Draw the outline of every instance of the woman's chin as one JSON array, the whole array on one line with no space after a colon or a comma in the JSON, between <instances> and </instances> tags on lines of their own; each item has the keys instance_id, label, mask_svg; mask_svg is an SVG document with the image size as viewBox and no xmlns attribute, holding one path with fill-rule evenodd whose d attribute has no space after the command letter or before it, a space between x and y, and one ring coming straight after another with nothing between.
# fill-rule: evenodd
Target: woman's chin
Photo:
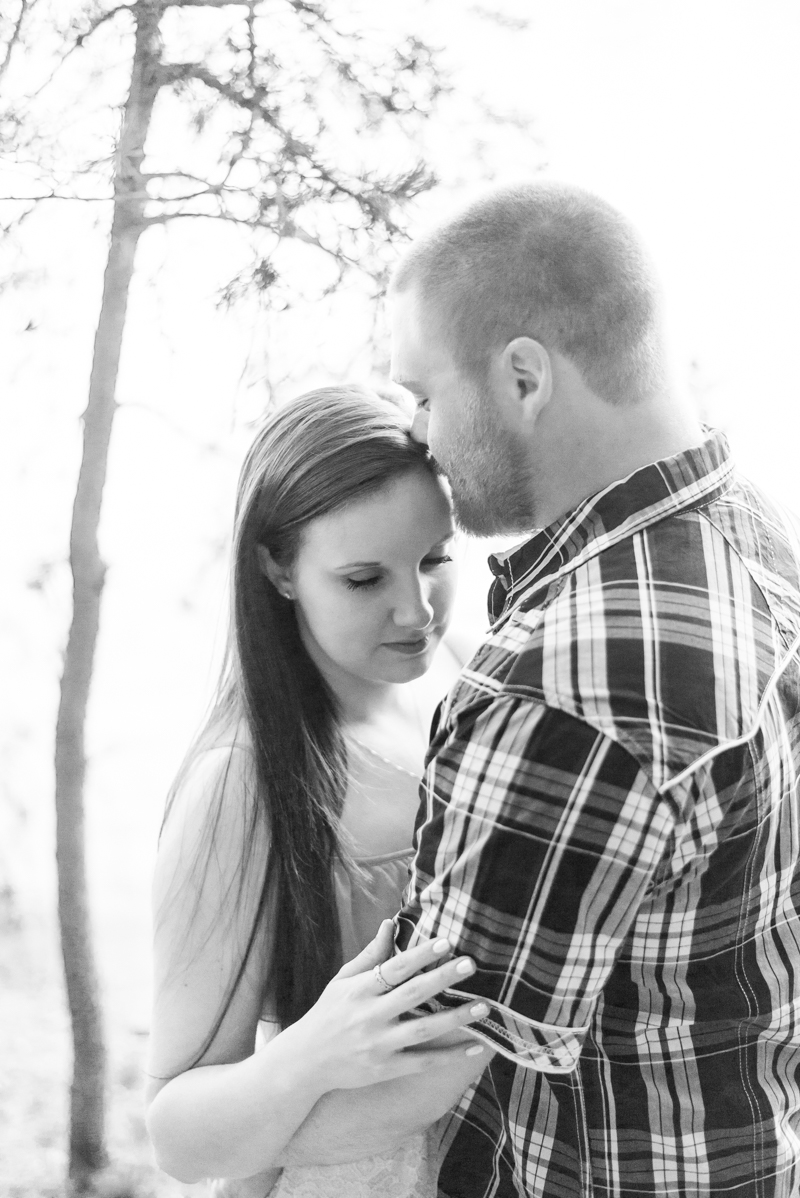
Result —
<instances>
[{"instance_id":1,"label":"woman's chin","mask_svg":"<svg viewBox=\"0 0 800 1198\"><path fill-rule=\"evenodd\" d=\"M430 669L432 658L432 651L423 655L421 659L407 665L402 677L397 679L398 682L409 682L423 676Z\"/></svg>"},{"instance_id":2,"label":"woman's chin","mask_svg":"<svg viewBox=\"0 0 800 1198\"><path fill-rule=\"evenodd\" d=\"M413 681L426 673L430 668L438 642L431 640L426 647L416 654L402 654L393 649L385 650L381 664L381 675L384 681L392 683L401 683Z\"/></svg>"}]
</instances>

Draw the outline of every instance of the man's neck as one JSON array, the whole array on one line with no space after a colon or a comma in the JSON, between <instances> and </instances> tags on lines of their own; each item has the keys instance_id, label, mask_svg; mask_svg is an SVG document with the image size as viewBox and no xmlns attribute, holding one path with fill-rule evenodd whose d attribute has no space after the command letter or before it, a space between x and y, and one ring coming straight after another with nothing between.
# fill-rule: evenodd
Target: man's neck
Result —
<instances>
[{"instance_id":1,"label":"man's neck","mask_svg":"<svg viewBox=\"0 0 800 1198\"><path fill-rule=\"evenodd\" d=\"M582 398L580 412L561 411L561 418L544 441L549 456L546 461L534 461L532 475L538 527L547 527L586 499L644 466L698 446L704 439L702 426L687 402L662 396L633 405L611 405L593 396L588 403Z\"/></svg>"}]
</instances>

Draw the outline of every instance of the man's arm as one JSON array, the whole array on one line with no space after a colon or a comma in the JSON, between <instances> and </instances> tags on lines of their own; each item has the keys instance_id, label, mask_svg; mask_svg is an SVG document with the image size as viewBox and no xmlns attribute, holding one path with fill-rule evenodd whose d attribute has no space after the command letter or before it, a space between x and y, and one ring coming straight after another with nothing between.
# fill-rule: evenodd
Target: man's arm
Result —
<instances>
[{"instance_id":1,"label":"man's arm","mask_svg":"<svg viewBox=\"0 0 800 1198\"><path fill-rule=\"evenodd\" d=\"M437 750L426 775L427 809L420 826L406 905L399 919L398 946L404 949L418 938L446 935L456 950L473 956L478 970L463 984L439 994L431 1006L450 1005L473 996L489 1002L491 1014L473 1028L517 1064L548 1072L571 1072L577 1064L595 1004L681 817L676 800L657 792L637 761L623 747L582 720L513 693L493 696L481 713L458 722Z\"/></svg>"},{"instance_id":2,"label":"man's arm","mask_svg":"<svg viewBox=\"0 0 800 1198\"><path fill-rule=\"evenodd\" d=\"M464 985L441 993L429 1006L458 1004L473 996L490 1002L490 1016L473 1027L493 1047L519 1064L548 1072L571 1072L576 1066L593 1008L675 828L677 809L671 798L658 794L629 752L579 719L514 696L502 696L469 728L469 742L450 738L429 768L427 816L421 825L407 904L400 916L399 947L427 937L446 935L458 952L472 955L479 969ZM353 1092L324 1095L291 1141L283 1163L317 1163L354 1159L390 1149L444 1114L488 1062L449 1078L431 1073Z\"/></svg>"}]
</instances>

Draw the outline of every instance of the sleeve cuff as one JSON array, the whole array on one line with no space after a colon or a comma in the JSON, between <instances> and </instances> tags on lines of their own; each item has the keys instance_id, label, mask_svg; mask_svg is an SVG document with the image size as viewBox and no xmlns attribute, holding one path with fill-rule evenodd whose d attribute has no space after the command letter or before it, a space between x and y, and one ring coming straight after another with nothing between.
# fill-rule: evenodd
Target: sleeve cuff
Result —
<instances>
[{"instance_id":1,"label":"sleeve cuff","mask_svg":"<svg viewBox=\"0 0 800 1198\"><path fill-rule=\"evenodd\" d=\"M555 1074L571 1073L576 1069L589 1026L574 1028L548 1024L523 1018L505 1005L490 1002L482 995L474 995L475 1000L487 1002L490 1007L488 1016L462 1029L518 1065L538 1071ZM443 1002L438 998L429 999L423 1006L431 1012L449 1009L470 997L461 990L446 990L441 993L451 1001Z\"/></svg>"}]
</instances>

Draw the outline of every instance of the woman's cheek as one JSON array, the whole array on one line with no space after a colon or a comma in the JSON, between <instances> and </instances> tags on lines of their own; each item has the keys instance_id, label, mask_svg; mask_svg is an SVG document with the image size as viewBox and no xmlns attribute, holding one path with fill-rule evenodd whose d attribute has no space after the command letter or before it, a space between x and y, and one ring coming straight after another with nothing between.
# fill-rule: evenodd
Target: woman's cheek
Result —
<instances>
[{"instance_id":1,"label":"woman's cheek","mask_svg":"<svg viewBox=\"0 0 800 1198\"><path fill-rule=\"evenodd\" d=\"M334 650L342 643L346 644L356 624L355 595L348 592L346 588L334 586L320 590L315 598L314 609L314 632L318 641L328 650Z\"/></svg>"},{"instance_id":2,"label":"woman's cheek","mask_svg":"<svg viewBox=\"0 0 800 1198\"><path fill-rule=\"evenodd\" d=\"M364 642L368 639L370 630L374 622L376 605L374 597L369 590L347 592L347 600L345 605L340 605L338 609L340 626L342 635L351 638L355 637L358 642Z\"/></svg>"},{"instance_id":3,"label":"woman's cheek","mask_svg":"<svg viewBox=\"0 0 800 1198\"><path fill-rule=\"evenodd\" d=\"M447 575L437 584L433 605L440 620L448 620L450 615L454 600L457 579L455 569L451 573L448 569Z\"/></svg>"}]
</instances>

